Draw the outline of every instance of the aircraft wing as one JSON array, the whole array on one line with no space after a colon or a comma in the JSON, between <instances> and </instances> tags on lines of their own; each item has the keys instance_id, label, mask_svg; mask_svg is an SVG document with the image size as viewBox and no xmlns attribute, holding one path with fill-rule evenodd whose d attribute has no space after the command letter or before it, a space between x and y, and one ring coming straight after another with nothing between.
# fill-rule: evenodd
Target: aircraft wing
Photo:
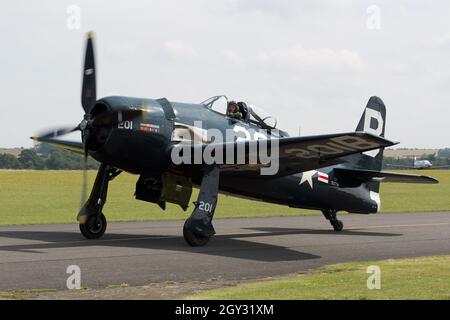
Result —
<instances>
[{"instance_id":1,"label":"aircraft wing","mask_svg":"<svg viewBox=\"0 0 450 320\"><path fill-rule=\"evenodd\" d=\"M80 142L64 140L57 139L53 137L48 137L42 136L44 137L31 137L31 139L35 140L35 141L47 143L58 147L61 147L67 150L80 154L84 154L82 142Z\"/></svg>"},{"instance_id":2,"label":"aircraft wing","mask_svg":"<svg viewBox=\"0 0 450 320\"><path fill-rule=\"evenodd\" d=\"M337 179L345 182L346 180L354 182L355 181L359 182L376 181L385 182L408 183L414 183L435 184L439 183L438 180L426 175L406 174L390 172L381 171L353 169L339 168L335 168L334 172Z\"/></svg>"},{"instance_id":3,"label":"aircraft wing","mask_svg":"<svg viewBox=\"0 0 450 320\"><path fill-rule=\"evenodd\" d=\"M221 172L228 174L248 175L253 177L272 178L310 170L346 162L342 157L349 155L394 145L395 143L378 136L363 132L350 132L345 133L298 137L290 137L265 140L249 140L225 143L195 144L185 144L181 143L173 146L171 153L186 155L185 151L190 152L190 163L201 164L194 158L194 154L204 154L215 148L215 156L220 151L223 155L221 167ZM265 142L268 150L278 150L278 173L269 175L260 175L260 169L270 165L262 163L258 157L258 151ZM244 150L244 161L238 162L237 154L239 150ZM228 157L233 151L234 161L228 161ZM259 159L256 163L249 161L255 157ZM175 165L180 164L174 161Z\"/></svg>"}]
</instances>

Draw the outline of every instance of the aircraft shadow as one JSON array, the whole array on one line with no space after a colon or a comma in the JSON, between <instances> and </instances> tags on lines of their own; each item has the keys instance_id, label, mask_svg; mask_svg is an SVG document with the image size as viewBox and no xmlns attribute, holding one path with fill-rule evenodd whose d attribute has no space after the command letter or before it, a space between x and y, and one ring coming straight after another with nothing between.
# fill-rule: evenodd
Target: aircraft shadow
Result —
<instances>
[{"instance_id":1,"label":"aircraft shadow","mask_svg":"<svg viewBox=\"0 0 450 320\"><path fill-rule=\"evenodd\" d=\"M143 234L134 234L106 233L101 240L85 240L78 232L42 231L6 231L0 232L0 251L39 253L43 253L49 249L68 248L78 248L98 246L124 248L167 250L181 252L186 252L259 261L269 262L317 259L322 257L311 253L301 252L281 246L249 240L241 240L247 238L270 237L274 236L310 234L323 235L338 234L328 230L319 230L270 227L272 228L244 228L242 229L258 231L245 234L237 234L215 235L208 246L194 248L187 245L182 236L167 236ZM362 236L381 236L386 237L398 236L402 234L371 232L365 232L348 230L338 233L343 235ZM1 238L8 238L41 241L45 243L9 245L1 245Z\"/></svg>"},{"instance_id":2,"label":"aircraft shadow","mask_svg":"<svg viewBox=\"0 0 450 320\"><path fill-rule=\"evenodd\" d=\"M272 235L293 234L300 234L323 235L330 235L343 236L347 235L356 236L366 236L389 237L401 236L404 234L394 233L377 232L367 231L358 231L358 229L343 230L339 232L335 232L330 228L329 230L311 229L285 228L271 227L251 227L247 228L241 228L247 230L252 230L264 232L269 233ZM245 236L252 236L252 234L244 235Z\"/></svg>"}]
</instances>

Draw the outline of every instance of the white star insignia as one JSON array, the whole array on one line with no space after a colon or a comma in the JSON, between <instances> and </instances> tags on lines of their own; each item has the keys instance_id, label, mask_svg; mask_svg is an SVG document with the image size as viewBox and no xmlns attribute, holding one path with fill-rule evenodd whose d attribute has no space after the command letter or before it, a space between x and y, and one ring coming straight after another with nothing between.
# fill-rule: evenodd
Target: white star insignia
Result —
<instances>
[{"instance_id":1,"label":"white star insignia","mask_svg":"<svg viewBox=\"0 0 450 320\"><path fill-rule=\"evenodd\" d=\"M301 185L305 182L309 182L307 183L309 184L311 189L313 188L313 184L312 179L313 175L314 175L318 172L315 170L311 170L309 171L303 172L301 178L299 185Z\"/></svg>"}]
</instances>

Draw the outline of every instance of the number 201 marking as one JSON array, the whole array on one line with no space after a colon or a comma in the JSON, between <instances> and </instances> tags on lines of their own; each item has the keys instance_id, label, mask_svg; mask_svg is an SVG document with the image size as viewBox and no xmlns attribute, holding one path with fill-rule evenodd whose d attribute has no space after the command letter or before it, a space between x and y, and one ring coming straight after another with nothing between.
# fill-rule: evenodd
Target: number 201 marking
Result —
<instances>
[{"instance_id":1,"label":"number 201 marking","mask_svg":"<svg viewBox=\"0 0 450 320\"><path fill-rule=\"evenodd\" d=\"M118 128L121 129L132 130L133 128L133 122L131 121L123 121L118 124Z\"/></svg>"},{"instance_id":2,"label":"number 201 marking","mask_svg":"<svg viewBox=\"0 0 450 320\"><path fill-rule=\"evenodd\" d=\"M198 208L203 211L210 213L211 213L213 208L212 204L208 203L209 202L200 201L199 204Z\"/></svg>"}]
</instances>

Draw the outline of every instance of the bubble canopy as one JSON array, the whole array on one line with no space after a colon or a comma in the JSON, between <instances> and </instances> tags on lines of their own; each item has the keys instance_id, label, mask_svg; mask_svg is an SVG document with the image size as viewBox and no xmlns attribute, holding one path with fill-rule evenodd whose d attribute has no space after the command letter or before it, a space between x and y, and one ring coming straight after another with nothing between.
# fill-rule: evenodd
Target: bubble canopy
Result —
<instances>
[{"instance_id":1,"label":"bubble canopy","mask_svg":"<svg viewBox=\"0 0 450 320\"><path fill-rule=\"evenodd\" d=\"M241 101L238 102L241 108L243 107L247 109L248 116L242 121L246 121L254 123L264 128L276 128L277 123L277 119L265 110L261 108L251 104ZM227 112L228 102L228 98L224 95L217 95L219 96L214 96L200 103L206 107L212 110L220 113L226 116Z\"/></svg>"}]
</instances>

